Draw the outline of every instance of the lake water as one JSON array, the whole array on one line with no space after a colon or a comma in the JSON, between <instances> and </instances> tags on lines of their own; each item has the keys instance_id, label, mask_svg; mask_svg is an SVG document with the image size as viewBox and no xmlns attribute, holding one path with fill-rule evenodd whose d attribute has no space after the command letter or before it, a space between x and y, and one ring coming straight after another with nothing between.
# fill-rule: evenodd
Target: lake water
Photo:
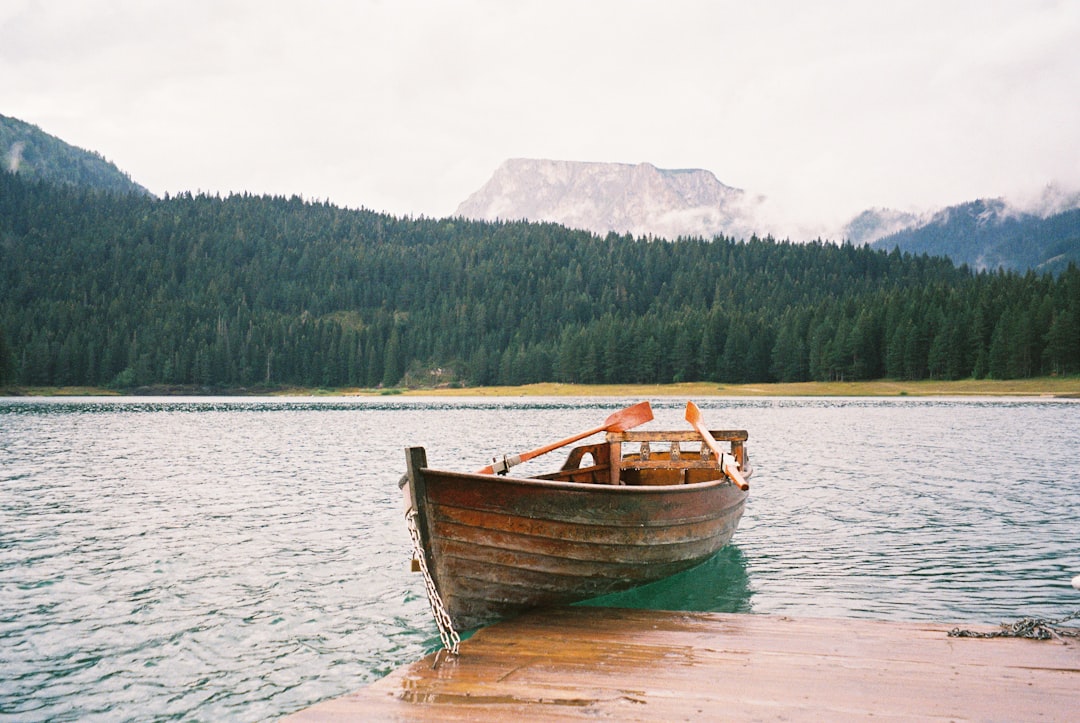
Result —
<instances>
[{"instance_id":1,"label":"lake water","mask_svg":"<svg viewBox=\"0 0 1080 723\"><path fill-rule=\"evenodd\" d=\"M525 451L601 424L606 415L639 399L435 399L384 397L355 399L0 399L0 720L267 720L358 688L440 646L420 576L408 573L410 547L397 485L407 445L424 445L433 466L476 469L496 453ZM1080 609L1080 594L1069 582L1080 570L1080 402L1048 399L713 399L696 400L711 428L746 428L755 471L747 510L732 545L691 573L601 601L613 605L828 617L994 624L1032 615L1057 618ZM687 428L681 399L652 400L657 419L645 428ZM558 451L525 467L533 472L561 457Z\"/></svg>"}]
</instances>

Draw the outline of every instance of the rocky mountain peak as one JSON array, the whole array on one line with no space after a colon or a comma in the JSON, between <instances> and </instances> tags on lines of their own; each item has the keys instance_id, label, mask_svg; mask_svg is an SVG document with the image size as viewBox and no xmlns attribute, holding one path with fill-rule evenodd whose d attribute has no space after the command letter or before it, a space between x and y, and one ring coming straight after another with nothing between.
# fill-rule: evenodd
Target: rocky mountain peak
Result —
<instances>
[{"instance_id":1,"label":"rocky mountain peak","mask_svg":"<svg viewBox=\"0 0 1080 723\"><path fill-rule=\"evenodd\" d=\"M634 164L525 159L509 159L501 165L486 184L458 206L457 215L486 220L513 220L548 221L605 235L610 232L667 238L698 236L710 238L716 235L746 237L754 232L754 212L763 199L749 197L744 191L724 185L710 171L699 169L660 169L649 163Z\"/></svg>"}]
</instances>

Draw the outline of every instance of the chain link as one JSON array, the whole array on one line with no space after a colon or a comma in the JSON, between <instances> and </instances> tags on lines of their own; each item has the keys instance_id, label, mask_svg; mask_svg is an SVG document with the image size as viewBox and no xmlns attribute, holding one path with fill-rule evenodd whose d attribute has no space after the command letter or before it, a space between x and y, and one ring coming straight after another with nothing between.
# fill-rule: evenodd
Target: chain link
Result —
<instances>
[{"instance_id":1,"label":"chain link","mask_svg":"<svg viewBox=\"0 0 1080 723\"><path fill-rule=\"evenodd\" d=\"M981 638L991 638L1006 637L1027 638L1041 640L1047 640L1057 637L1080 637L1080 629L1069 627L1058 627L1063 623L1080 618L1080 610L1057 620L1050 620L1038 618L1024 618L1012 624L1001 623L1001 630L992 632L979 632L955 628L948 633L948 637Z\"/></svg>"},{"instance_id":2,"label":"chain link","mask_svg":"<svg viewBox=\"0 0 1080 723\"><path fill-rule=\"evenodd\" d=\"M424 578L431 610L439 631L444 648L452 655L458 655L460 640L459 634L455 631L450 617L435 586L427 566L426 560L416 521L418 514L415 509L409 509L406 515L407 525L412 539L414 556L419 562L420 569Z\"/></svg>"}]
</instances>

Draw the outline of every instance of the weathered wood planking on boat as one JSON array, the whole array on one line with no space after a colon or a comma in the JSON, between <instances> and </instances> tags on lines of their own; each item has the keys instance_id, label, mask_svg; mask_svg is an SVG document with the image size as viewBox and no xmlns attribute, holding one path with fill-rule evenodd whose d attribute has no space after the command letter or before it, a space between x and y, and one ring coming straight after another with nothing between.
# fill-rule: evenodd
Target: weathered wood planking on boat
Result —
<instances>
[{"instance_id":1,"label":"weathered wood planking on boat","mask_svg":"<svg viewBox=\"0 0 1080 723\"><path fill-rule=\"evenodd\" d=\"M292 723L316 721L695 720L885 720L1076 721L1080 712L1080 647L1076 640L976 639L947 637L950 626L939 624L791 618L778 616L645 611L573 607L539 611L483 629L462 644L460 657L432 654L350 695L317 704L286 719Z\"/></svg>"},{"instance_id":2,"label":"weathered wood planking on boat","mask_svg":"<svg viewBox=\"0 0 1080 723\"><path fill-rule=\"evenodd\" d=\"M455 629L468 630L532 608L565 604L659 580L702 563L730 541L742 515L748 493L726 478L717 455L663 451L622 455L621 445L628 440L647 444L659 441L676 445L697 438L696 432L608 433L608 443L577 448L559 472L528 478L430 469L424 448L407 449L408 470L406 491L431 579ZM734 447L733 459L744 460L746 431L716 432Z\"/></svg>"}]
</instances>

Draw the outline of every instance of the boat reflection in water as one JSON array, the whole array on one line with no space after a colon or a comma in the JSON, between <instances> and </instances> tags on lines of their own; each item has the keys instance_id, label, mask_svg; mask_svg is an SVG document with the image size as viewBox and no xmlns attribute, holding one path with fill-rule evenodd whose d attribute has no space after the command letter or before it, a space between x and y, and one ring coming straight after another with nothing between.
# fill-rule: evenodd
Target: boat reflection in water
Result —
<instances>
[{"instance_id":1,"label":"boat reflection in water","mask_svg":"<svg viewBox=\"0 0 1080 723\"><path fill-rule=\"evenodd\" d=\"M586 606L677 611L734 613L749 613L752 609L751 599L752 594L745 556L737 546L729 545L698 566L686 571L647 585L594 598L576 604Z\"/></svg>"}]
</instances>

